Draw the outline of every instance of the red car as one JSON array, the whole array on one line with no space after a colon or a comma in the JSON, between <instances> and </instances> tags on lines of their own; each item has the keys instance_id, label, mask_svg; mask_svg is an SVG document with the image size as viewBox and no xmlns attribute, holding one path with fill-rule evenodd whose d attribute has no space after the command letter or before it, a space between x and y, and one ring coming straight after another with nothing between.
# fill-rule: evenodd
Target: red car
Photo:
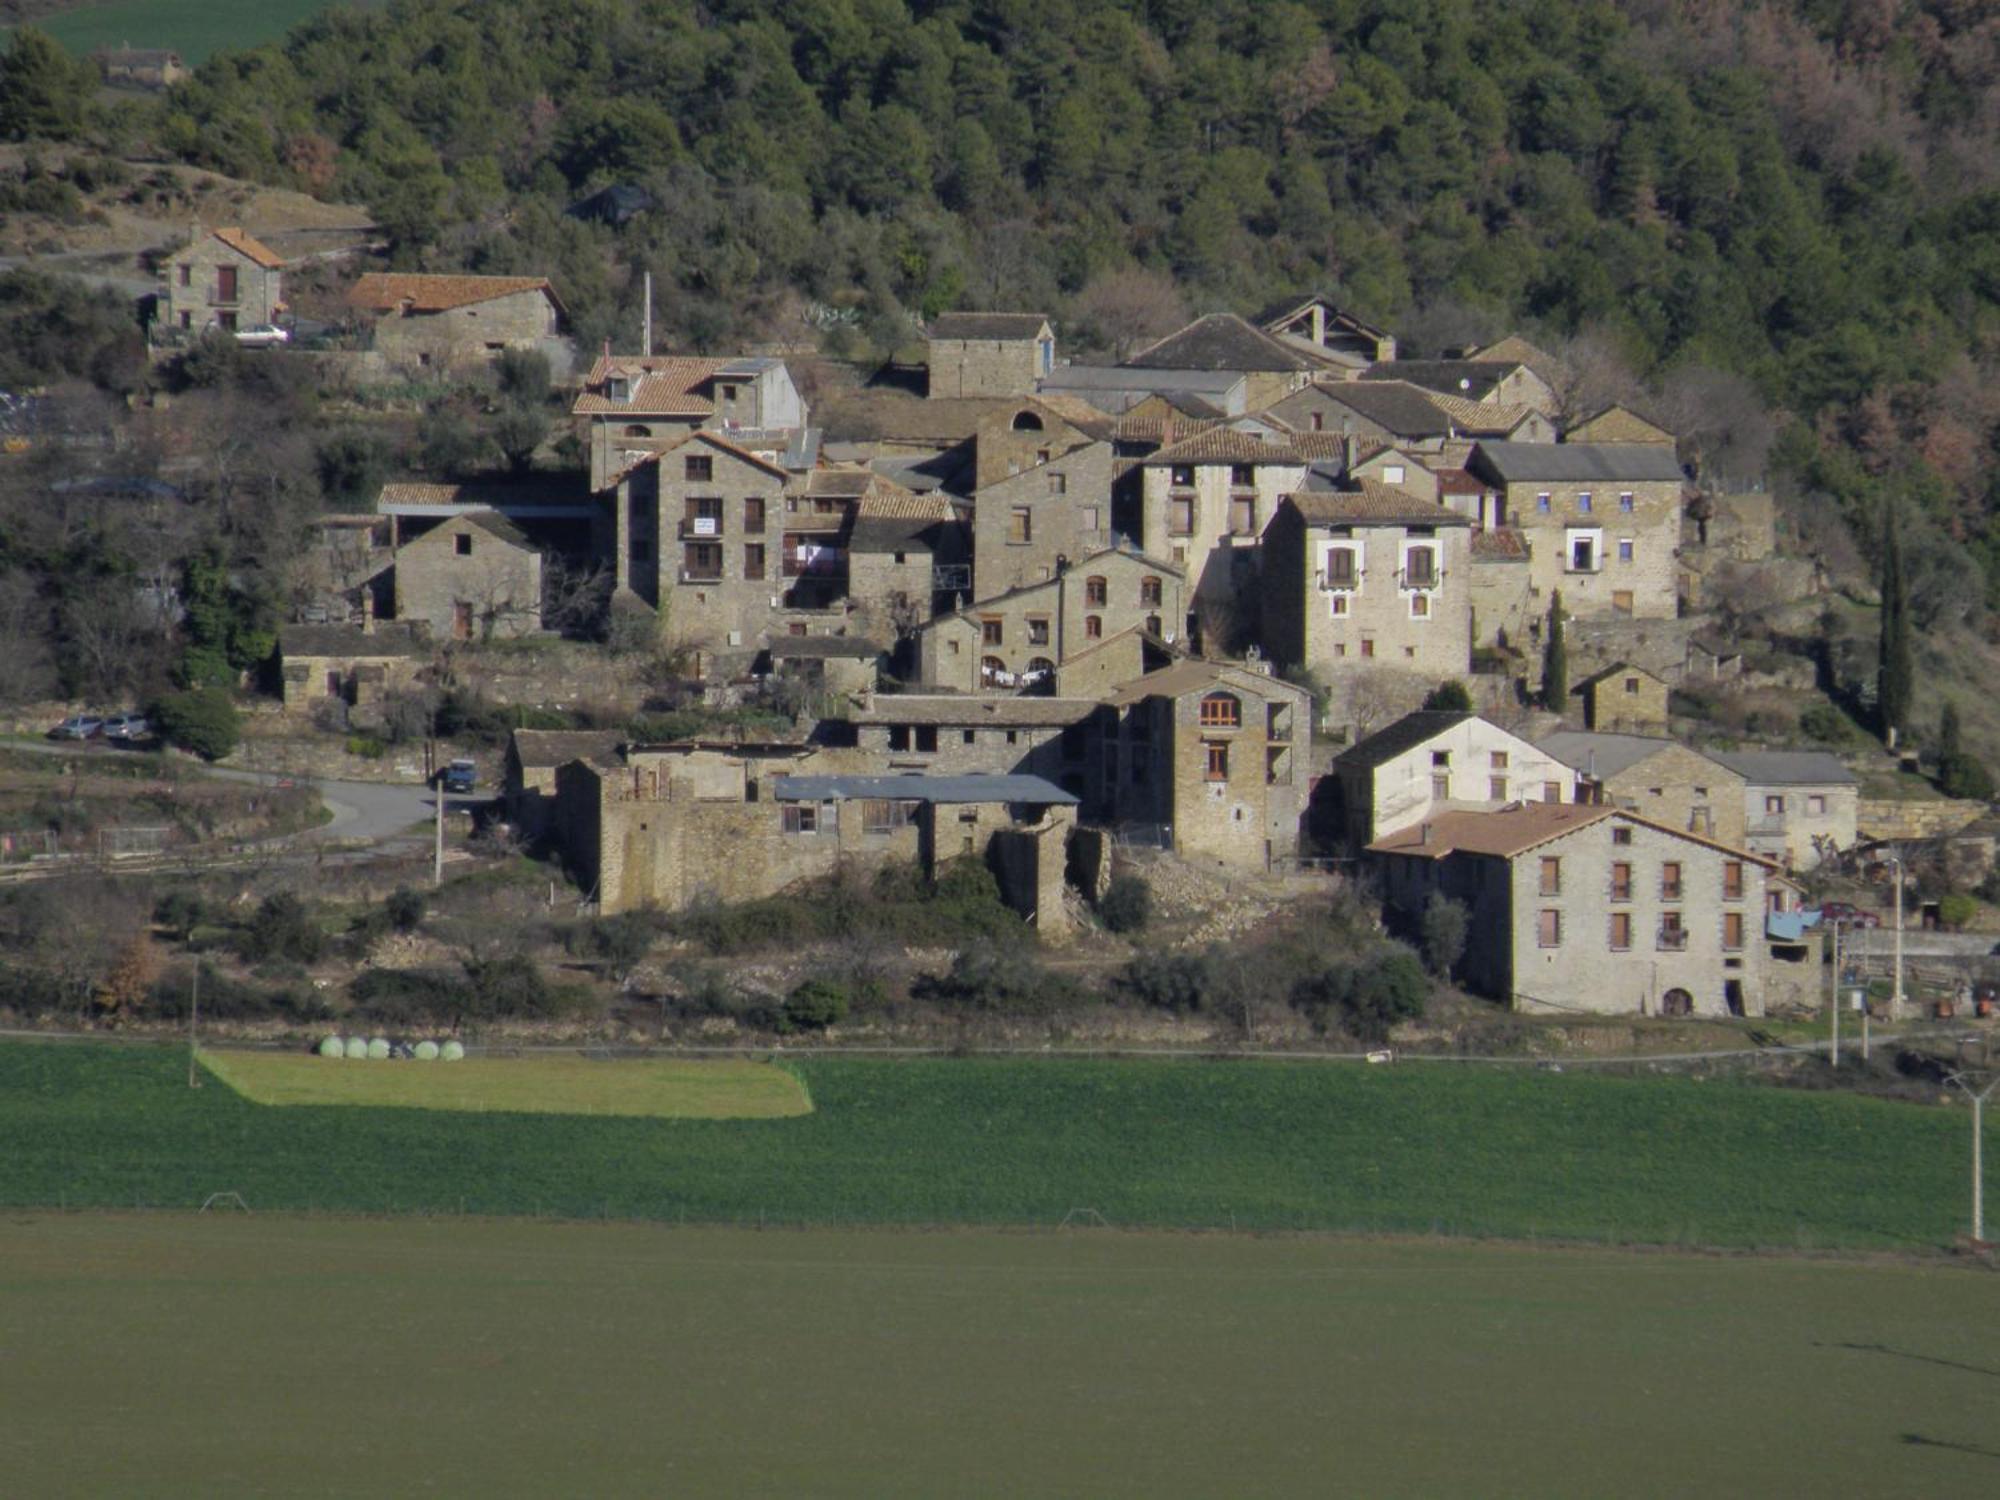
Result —
<instances>
[{"instance_id":1,"label":"red car","mask_svg":"<svg viewBox=\"0 0 2000 1500\"><path fill-rule=\"evenodd\" d=\"M1856 907L1847 902L1825 902L1821 908L1822 919L1827 922L1837 922L1852 928L1870 929L1879 928L1881 924L1880 914L1875 911Z\"/></svg>"}]
</instances>

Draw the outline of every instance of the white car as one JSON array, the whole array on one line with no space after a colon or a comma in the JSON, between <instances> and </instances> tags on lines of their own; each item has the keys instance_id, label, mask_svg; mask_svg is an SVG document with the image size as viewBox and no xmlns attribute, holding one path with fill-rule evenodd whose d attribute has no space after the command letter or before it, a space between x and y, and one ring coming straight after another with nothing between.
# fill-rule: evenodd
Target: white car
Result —
<instances>
[{"instance_id":1,"label":"white car","mask_svg":"<svg viewBox=\"0 0 2000 1500\"><path fill-rule=\"evenodd\" d=\"M234 336L239 345L246 347L272 347L287 344L291 336L287 329L269 324L259 324L237 329Z\"/></svg>"}]
</instances>

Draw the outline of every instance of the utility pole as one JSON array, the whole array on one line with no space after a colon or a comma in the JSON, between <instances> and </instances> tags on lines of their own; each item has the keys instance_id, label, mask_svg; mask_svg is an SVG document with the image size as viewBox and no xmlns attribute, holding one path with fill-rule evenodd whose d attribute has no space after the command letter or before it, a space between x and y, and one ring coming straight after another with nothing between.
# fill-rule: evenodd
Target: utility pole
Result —
<instances>
[{"instance_id":1,"label":"utility pole","mask_svg":"<svg viewBox=\"0 0 2000 1500\"><path fill-rule=\"evenodd\" d=\"M442 770L435 774L433 781L435 807L436 811L434 837L434 887L441 887L443 875L445 820L445 788Z\"/></svg>"},{"instance_id":2,"label":"utility pole","mask_svg":"<svg viewBox=\"0 0 2000 1500\"><path fill-rule=\"evenodd\" d=\"M1982 1154L1983 1106L1986 1100L2000 1084L2000 1074L1988 1081L1984 1087L1975 1091L1962 1074L1949 1074L1949 1081L1964 1091L1972 1103L1972 1142L1971 1163L1972 1181L1971 1236L1976 1246L1984 1243L1983 1214L1983 1158Z\"/></svg>"},{"instance_id":3,"label":"utility pole","mask_svg":"<svg viewBox=\"0 0 2000 1500\"><path fill-rule=\"evenodd\" d=\"M650 269L643 274L642 356L650 358L653 352L653 311L652 280Z\"/></svg>"},{"instance_id":4,"label":"utility pole","mask_svg":"<svg viewBox=\"0 0 2000 1500\"><path fill-rule=\"evenodd\" d=\"M1840 924L1837 918L1830 925L1832 936L1832 988L1830 1010L1830 1025L1831 1029L1829 1059L1831 1067L1837 1069L1839 1065L1839 1012L1842 996L1842 973L1840 965Z\"/></svg>"},{"instance_id":5,"label":"utility pole","mask_svg":"<svg viewBox=\"0 0 2000 1500\"><path fill-rule=\"evenodd\" d=\"M1903 970L1903 896L1904 874L1903 863L1900 857L1891 855L1888 860L1895 870L1894 907L1894 926L1893 987L1891 1003L1891 1019L1896 1022L1902 1018L1904 997Z\"/></svg>"},{"instance_id":6,"label":"utility pole","mask_svg":"<svg viewBox=\"0 0 2000 1500\"><path fill-rule=\"evenodd\" d=\"M193 971L189 1034L189 1063L188 1082L191 1089L201 1088L196 1062L198 1046L197 1037L201 964L198 956Z\"/></svg>"}]
</instances>

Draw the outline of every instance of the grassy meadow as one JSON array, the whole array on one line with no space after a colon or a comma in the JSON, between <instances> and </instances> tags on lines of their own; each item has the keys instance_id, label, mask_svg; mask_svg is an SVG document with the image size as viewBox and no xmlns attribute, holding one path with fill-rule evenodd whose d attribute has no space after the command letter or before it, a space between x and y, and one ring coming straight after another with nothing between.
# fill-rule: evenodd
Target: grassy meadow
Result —
<instances>
[{"instance_id":1,"label":"grassy meadow","mask_svg":"<svg viewBox=\"0 0 2000 1500\"><path fill-rule=\"evenodd\" d=\"M329 0L114 0L110 3L81 5L36 19L34 23L79 57L103 47L163 48L178 51L189 66L196 65L218 50L250 48L279 38L300 22L332 6ZM345 0L350 8L369 9L367 1Z\"/></svg>"},{"instance_id":2,"label":"grassy meadow","mask_svg":"<svg viewBox=\"0 0 2000 1500\"><path fill-rule=\"evenodd\" d=\"M717 1223L1049 1226L1086 1209L1116 1226L1355 1231L1725 1246L1926 1249L1948 1244L1967 1222L1967 1117L1964 1110L1674 1077L1621 1078L1413 1065L1384 1068L1275 1063L1058 1059L809 1059L792 1063L814 1106L806 1116L744 1120L654 1119L317 1105L261 1106L223 1087L187 1088L185 1053L166 1047L0 1042L0 1206L197 1207L211 1192L239 1191L254 1209L532 1214ZM2000 1158L2000 1121L1989 1119L1989 1155Z\"/></svg>"},{"instance_id":3,"label":"grassy meadow","mask_svg":"<svg viewBox=\"0 0 2000 1500\"><path fill-rule=\"evenodd\" d=\"M318 1216L10 1214L0 1275L10 1494L1078 1496L1380 1496L1991 1495L1999 1452L2000 1378L1989 1329L2000 1312L2000 1277L1955 1268L1276 1236L729 1230L452 1219L367 1221Z\"/></svg>"},{"instance_id":4,"label":"grassy meadow","mask_svg":"<svg viewBox=\"0 0 2000 1500\"><path fill-rule=\"evenodd\" d=\"M796 1074L772 1065L737 1059L659 1059L600 1061L576 1055L499 1058L474 1057L451 1063L336 1061L294 1052L203 1050L202 1067L246 1099L268 1106L328 1105L484 1112L706 1119L760 1119L805 1115L813 1108Z\"/></svg>"}]
</instances>

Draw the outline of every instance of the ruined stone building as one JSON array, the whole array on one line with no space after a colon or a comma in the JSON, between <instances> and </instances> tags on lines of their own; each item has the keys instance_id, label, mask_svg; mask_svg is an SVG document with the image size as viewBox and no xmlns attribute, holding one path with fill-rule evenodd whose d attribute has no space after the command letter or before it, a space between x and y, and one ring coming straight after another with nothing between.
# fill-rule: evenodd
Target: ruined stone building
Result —
<instances>
[{"instance_id":1,"label":"ruined stone building","mask_svg":"<svg viewBox=\"0 0 2000 1500\"><path fill-rule=\"evenodd\" d=\"M395 366L410 369L462 369L491 361L508 349L543 352L559 374L570 368L570 350L561 340L565 310L550 281L541 277L415 274L417 273L364 273L349 290L346 303L371 326L375 350Z\"/></svg>"}]
</instances>

